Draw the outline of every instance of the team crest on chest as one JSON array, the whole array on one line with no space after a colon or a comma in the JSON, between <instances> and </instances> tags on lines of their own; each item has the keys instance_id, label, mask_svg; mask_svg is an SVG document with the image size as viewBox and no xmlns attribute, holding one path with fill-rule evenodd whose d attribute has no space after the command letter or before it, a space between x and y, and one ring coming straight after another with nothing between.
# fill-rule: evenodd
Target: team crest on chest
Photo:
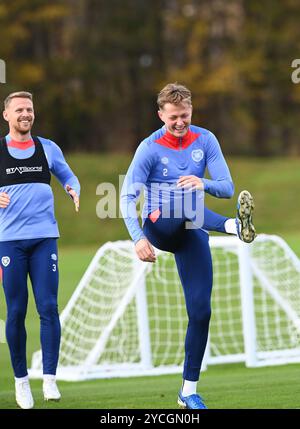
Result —
<instances>
[{"instance_id":1,"label":"team crest on chest","mask_svg":"<svg viewBox=\"0 0 300 429\"><path fill-rule=\"evenodd\" d=\"M3 256L1 260L3 266L6 267L9 265L10 261L10 257L7 256Z\"/></svg>"},{"instance_id":2,"label":"team crest on chest","mask_svg":"<svg viewBox=\"0 0 300 429\"><path fill-rule=\"evenodd\" d=\"M161 163L165 165L168 164L169 160L167 157L162 157L161 159Z\"/></svg>"},{"instance_id":3,"label":"team crest on chest","mask_svg":"<svg viewBox=\"0 0 300 429\"><path fill-rule=\"evenodd\" d=\"M204 155L204 152L200 149L195 149L197 150L193 150L191 154L193 161L198 162L199 162L203 159Z\"/></svg>"}]
</instances>

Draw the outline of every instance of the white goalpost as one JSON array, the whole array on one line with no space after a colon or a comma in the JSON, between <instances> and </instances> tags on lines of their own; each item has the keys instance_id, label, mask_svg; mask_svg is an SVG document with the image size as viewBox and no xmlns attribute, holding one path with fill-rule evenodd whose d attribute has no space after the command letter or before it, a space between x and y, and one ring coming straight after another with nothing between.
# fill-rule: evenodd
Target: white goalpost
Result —
<instances>
[{"instance_id":1,"label":"white goalpost","mask_svg":"<svg viewBox=\"0 0 300 429\"><path fill-rule=\"evenodd\" d=\"M61 315L62 335L57 378L63 380L80 380L96 378L167 374L181 372L184 356L184 341L187 323L186 310L181 286L172 254L157 251L158 258L155 264L141 262L137 259L132 241L107 242L98 250ZM212 314L209 339L205 355L205 365L235 362L243 362L250 367L296 362L300 362L300 261L280 236L259 235L251 245L245 244L235 237L227 236L210 238L214 269L214 280L212 300ZM41 350L33 353L30 377L42 377Z\"/></svg>"}]
</instances>

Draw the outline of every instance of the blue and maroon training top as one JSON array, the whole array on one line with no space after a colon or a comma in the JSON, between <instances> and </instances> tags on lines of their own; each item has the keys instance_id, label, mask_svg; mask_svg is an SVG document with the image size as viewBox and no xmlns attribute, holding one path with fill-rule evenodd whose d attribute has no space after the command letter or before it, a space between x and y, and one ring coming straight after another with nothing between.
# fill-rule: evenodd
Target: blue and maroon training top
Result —
<instances>
[{"instance_id":1,"label":"blue and maroon training top","mask_svg":"<svg viewBox=\"0 0 300 429\"><path fill-rule=\"evenodd\" d=\"M50 237L55 238L59 237L59 233L54 211L54 200L52 190L48 183L38 183L22 183L4 186L0 186L0 192L6 192L10 198L10 204L5 208L0 208L0 241L10 241L27 239L46 238ZM61 149L52 141L38 136L38 139L41 144L51 173L57 178L64 188L68 184L80 195L80 185L78 180L66 162ZM8 134L6 140L8 152L11 157L22 161L17 171L24 177L24 182L26 182L26 174L30 169L26 167L26 159L31 160L36 150L35 142L31 139L26 142L14 142ZM38 169L42 167L34 167Z\"/></svg>"},{"instance_id":2,"label":"blue and maroon training top","mask_svg":"<svg viewBox=\"0 0 300 429\"><path fill-rule=\"evenodd\" d=\"M172 203L171 199L182 198L184 190L177 188L177 182L180 176L194 175L202 179L206 193L219 198L231 198L234 192L234 188L229 169L223 155L218 141L214 134L207 129L191 125L187 133L181 138L177 138L167 131L165 126L154 132L140 144L129 167L122 187L120 204L123 217L130 235L135 243L145 237L139 223L136 208L138 198L143 188L145 198L142 217L144 221L153 212L163 205ZM211 179L204 178L206 167Z\"/></svg>"}]
</instances>

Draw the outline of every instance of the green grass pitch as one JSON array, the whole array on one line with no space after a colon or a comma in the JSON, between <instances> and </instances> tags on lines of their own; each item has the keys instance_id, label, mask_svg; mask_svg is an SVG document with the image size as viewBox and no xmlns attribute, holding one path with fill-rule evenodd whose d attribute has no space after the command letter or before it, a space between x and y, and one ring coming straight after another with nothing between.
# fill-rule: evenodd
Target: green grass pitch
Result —
<instances>
[{"instance_id":1,"label":"green grass pitch","mask_svg":"<svg viewBox=\"0 0 300 429\"><path fill-rule=\"evenodd\" d=\"M67 160L80 179L82 186L80 214L75 214L73 206L67 198L59 185L53 179L56 213L62 236L59 241L60 251L60 277L59 310L62 311L98 246L104 242L129 238L122 219L107 219L101 220L96 217L96 205L100 198L96 193L97 184L105 182L114 183L118 190L118 176L116 172L124 175L131 160L131 155L115 154L79 154L68 154ZM300 201L298 197L300 190L300 178L299 159L295 158L254 159L233 158L228 160L237 193L243 189L248 189L254 194L256 207L254 220L258 233L278 234L283 237L300 257L300 240L299 219ZM248 369L243 364L211 366L202 374L198 389L210 409L248 409L277 408L290 409L299 407L299 365L292 365L252 369ZM99 380L74 383L58 382L63 397L60 403L45 403L42 399L41 380L32 380L32 387L36 408L81 408L112 409L116 408L167 409L177 408L176 400L182 377L177 375L123 379ZM0 343L0 409L17 409L14 397L14 383L7 344ZM32 353L39 349L39 323L31 292L26 324L28 336L27 358L29 367ZM236 199L226 200L207 198L206 202L209 208L225 215L232 216L235 212ZM0 319L5 320L5 302L2 288L0 288ZM87 247L82 247L84 242Z\"/></svg>"},{"instance_id":2,"label":"green grass pitch","mask_svg":"<svg viewBox=\"0 0 300 429\"><path fill-rule=\"evenodd\" d=\"M297 364L272 367L250 369L241 364L211 366L202 374L199 389L210 409L293 409L299 406L298 396L299 391L298 374L299 368ZM176 375L98 380L74 383L68 382L58 382L62 395L62 400L58 403L47 403L42 400L42 380L32 380L31 384L35 402L35 408L48 409L56 408L69 409L167 409L177 409L176 399L181 380L180 374ZM62 248L60 252L60 285L59 306L61 311L67 302L73 290L95 252L95 247L77 249L73 248ZM17 408L14 397L14 382L8 353L7 344L0 344L0 409L13 409ZM28 362L30 362L32 352L39 349L39 323L32 297L31 292L27 319L28 345ZM1 289L0 302L0 318L5 319L5 308L3 292ZM300 255L300 246L295 242L294 249Z\"/></svg>"}]
</instances>

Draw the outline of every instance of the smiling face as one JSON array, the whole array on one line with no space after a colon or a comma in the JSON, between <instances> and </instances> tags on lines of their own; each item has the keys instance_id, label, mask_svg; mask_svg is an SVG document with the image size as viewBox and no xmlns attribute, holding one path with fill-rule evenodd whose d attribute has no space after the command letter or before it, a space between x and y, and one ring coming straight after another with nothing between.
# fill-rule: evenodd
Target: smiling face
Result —
<instances>
[{"instance_id":1,"label":"smiling face","mask_svg":"<svg viewBox=\"0 0 300 429\"><path fill-rule=\"evenodd\" d=\"M4 119L8 122L9 126L9 130L12 137L16 139L20 138L29 137L31 129L33 125L35 116L34 115L33 102L28 98L16 97L11 99L9 103L6 107L3 113Z\"/></svg>"},{"instance_id":2,"label":"smiling face","mask_svg":"<svg viewBox=\"0 0 300 429\"><path fill-rule=\"evenodd\" d=\"M178 104L166 103L158 112L159 117L164 123L168 131L173 135L178 138L182 137L186 134L191 123L192 113L192 104L185 102Z\"/></svg>"}]
</instances>

